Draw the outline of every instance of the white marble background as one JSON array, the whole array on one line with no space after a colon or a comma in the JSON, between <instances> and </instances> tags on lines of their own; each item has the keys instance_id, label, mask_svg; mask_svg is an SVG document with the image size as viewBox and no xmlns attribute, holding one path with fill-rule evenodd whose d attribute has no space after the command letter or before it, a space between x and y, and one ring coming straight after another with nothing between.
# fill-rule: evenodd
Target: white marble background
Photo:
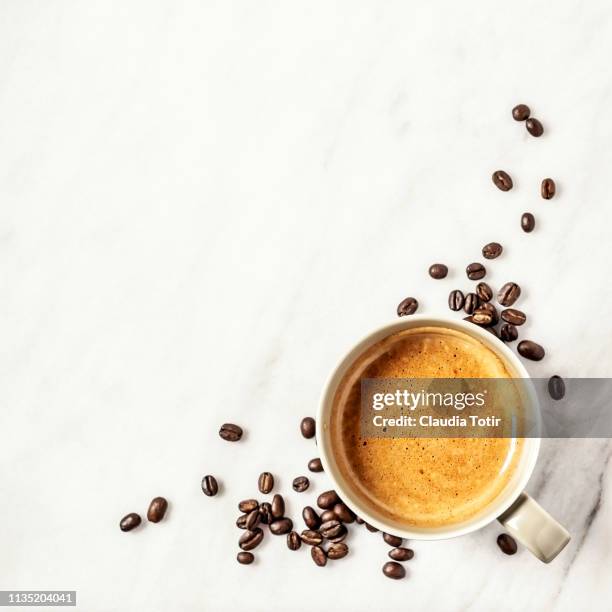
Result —
<instances>
[{"instance_id":1,"label":"white marble background","mask_svg":"<svg viewBox=\"0 0 612 612\"><path fill-rule=\"evenodd\" d=\"M305 549L292 554L281 539L267 538L250 568L236 565L235 503L256 492L256 477L264 468L276 473L293 517L330 483L318 474L308 494L294 494L289 485L317 450L296 431L301 416L314 413L323 380L345 348L371 328L393 317L396 305L406 294L419 297L422 313L444 312L448 290L468 286L462 270L491 239L507 246L487 277L496 286L512 277L523 286L528 336L544 344L549 356L529 369L536 375L611 376L610 265L612 134L612 5L605 0L544 2L232 2L4 0L0 13L0 589L76 589L81 611L131 611L524 610L609 610L612 596L612 473L609 440L547 441L529 490L572 531L572 544L548 567L523 550L507 558L496 549L497 525L453 541L415 543L407 581L390 582L380 572L388 547L363 529L350 535L351 557L323 569L315 567ZM172 501L167 521L122 535L116 523L127 511L145 512L149 500L160 493ZM534 140L509 115L517 102L527 102L546 127L546 136ZM215 433L223 421L241 422L247 432L242 444L224 444ZM492 186L489 174L500 166L513 174L516 189L503 194ZM219 475L223 494L206 499L198 483L205 472ZM426 266L438 260L453 266L449 280L429 280ZM538 196L543 176L558 179L559 196L547 203ZM539 225L531 236L520 232L519 215L528 209Z\"/></svg>"}]
</instances>

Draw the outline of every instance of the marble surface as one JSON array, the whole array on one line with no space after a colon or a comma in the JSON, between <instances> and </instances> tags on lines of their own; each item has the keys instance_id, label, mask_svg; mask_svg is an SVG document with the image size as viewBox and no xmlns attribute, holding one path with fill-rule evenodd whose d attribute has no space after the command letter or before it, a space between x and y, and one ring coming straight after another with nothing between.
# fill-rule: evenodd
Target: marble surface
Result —
<instances>
[{"instance_id":1,"label":"marble surface","mask_svg":"<svg viewBox=\"0 0 612 612\"><path fill-rule=\"evenodd\" d=\"M448 290L468 286L462 270L491 239L506 245L505 255L490 266L489 281L497 286L511 277L524 287L523 308L531 315L524 334L546 345L547 359L527 366L534 375L611 376L610 261L612 133L612 8L608 2L436 2L94 2L8 0L0 6L0 490L0 589L77 589L80 610L113 611L492 610L608 610L612 596L612 473L609 440L547 440L528 490L572 532L572 543L550 566L543 565L522 548L514 558L501 555L495 543L499 525L451 541L415 542L408 580L392 583L379 572L387 551L379 537L359 529L350 536L351 556L323 570L314 566L305 549L292 554L282 541L267 537L252 568L236 565L235 505L240 498L256 494L256 477L264 468L277 474L292 517L330 483L318 474L309 493L295 494L289 484L317 451L296 430L301 416L314 413L325 377L352 341L394 316L396 304L408 294L419 298L422 313L445 313ZM117 522L128 510L144 513L151 497L162 494L172 501L166 522L121 534ZM533 139L509 115L517 102L527 102L546 127L545 137ZM240 445L225 444L215 433L223 421L239 422L248 432ZM504 194L492 187L490 173L505 167L515 178L515 190ZM198 483L204 473L218 474L223 489L217 498L205 498ZM543 176L558 179L559 196L547 203L538 196ZM425 272L434 260L453 267L447 281L432 281ZM519 216L528 209L537 216L537 228L530 236L520 232Z\"/></svg>"}]
</instances>

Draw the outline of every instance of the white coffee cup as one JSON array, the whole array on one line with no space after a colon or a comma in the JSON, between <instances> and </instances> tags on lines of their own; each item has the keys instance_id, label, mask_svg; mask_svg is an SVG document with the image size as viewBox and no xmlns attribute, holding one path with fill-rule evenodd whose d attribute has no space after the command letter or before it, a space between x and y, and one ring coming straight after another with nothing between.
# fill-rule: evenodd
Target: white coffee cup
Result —
<instances>
[{"instance_id":1,"label":"white coffee cup","mask_svg":"<svg viewBox=\"0 0 612 612\"><path fill-rule=\"evenodd\" d=\"M418 327L439 327L461 331L480 341L498 355L514 378L529 379L529 374L517 356L502 342L486 330L471 323L439 317L414 315L396 320L377 329L369 334L350 349L331 374L324 388L317 416L317 444L324 470L331 479L338 494L347 505L366 522L385 532L415 540L429 540L450 538L470 533L497 519L503 524L506 530L541 560L547 563L553 560L571 539L569 533L529 496L523 491L537 462L541 439L534 437L525 438L520 458L508 484L492 502L467 521L457 524L433 528L410 527L392 519L372 507L368 507L353 493L353 489L338 469L333 451L330 433L330 419L337 387L347 370L364 351L387 336L403 330ZM537 398L530 392L530 399L537 414Z\"/></svg>"}]
</instances>

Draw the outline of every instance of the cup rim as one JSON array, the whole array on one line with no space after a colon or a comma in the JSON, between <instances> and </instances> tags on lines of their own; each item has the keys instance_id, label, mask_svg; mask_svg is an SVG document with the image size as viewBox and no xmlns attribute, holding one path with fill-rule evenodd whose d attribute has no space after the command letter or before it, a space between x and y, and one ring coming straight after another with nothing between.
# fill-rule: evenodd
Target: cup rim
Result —
<instances>
[{"instance_id":1,"label":"cup rim","mask_svg":"<svg viewBox=\"0 0 612 612\"><path fill-rule=\"evenodd\" d=\"M337 385L346 370L360 354L375 342L395 332L416 327L436 326L460 330L482 341L486 346L501 354L521 378L532 379L522 361L502 342L485 329L471 323L442 316L413 315L385 323L368 333L346 350L329 375L323 388L317 411L317 443L323 467L338 494L356 514L366 522L384 532L415 540L437 540L453 538L473 532L492 522L511 506L523 491L533 472L538 458L540 446L540 438L524 438L526 456L523 462L522 472L511 489L499 495L491 504L490 508L479 517L455 527L441 528L431 532L413 530L409 527L401 527L381 520L371 515L366 507L358 501L349 489L343 486L337 472L335 461L331 461L330 436L324 417L332 404Z\"/></svg>"}]
</instances>

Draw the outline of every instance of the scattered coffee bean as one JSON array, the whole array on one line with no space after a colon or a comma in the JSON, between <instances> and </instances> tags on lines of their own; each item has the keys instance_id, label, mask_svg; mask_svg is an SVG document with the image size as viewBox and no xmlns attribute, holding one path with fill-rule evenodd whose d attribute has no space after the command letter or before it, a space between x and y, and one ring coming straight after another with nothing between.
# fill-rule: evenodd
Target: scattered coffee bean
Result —
<instances>
[{"instance_id":1,"label":"scattered coffee bean","mask_svg":"<svg viewBox=\"0 0 612 612\"><path fill-rule=\"evenodd\" d=\"M365 523L365 521L361 518L362 517L356 516L355 520L357 524L359 524L361 525Z\"/></svg>"},{"instance_id":2,"label":"scattered coffee bean","mask_svg":"<svg viewBox=\"0 0 612 612\"><path fill-rule=\"evenodd\" d=\"M502 552L508 555L514 555L517 551L517 545L515 540L509 535L504 533L499 535L497 539L497 543Z\"/></svg>"},{"instance_id":3,"label":"scattered coffee bean","mask_svg":"<svg viewBox=\"0 0 612 612\"><path fill-rule=\"evenodd\" d=\"M386 543L393 547L397 548L402 546L403 540L401 537L392 535L387 533L383 533L383 538Z\"/></svg>"},{"instance_id":4,"label":"scattered coffee bean","mask_svg":"<svg viewBox=\"0 0 612 612\"><path fill-rule=\"evenodd\" d=\"M375 533L379 531L377 528L370 524L366 522L365 525L369 532Z\"/></svg>"},{"instance_id":5,"label":"scattered coffee bean","mask_svg":"<svg viewBox=\"0 0 612 612\"><path fill-rule=\"evenodd\" d=\"M237 559L238 563L245 565L249 565L253 562L255 558L253 554L249 552L239 552L237 555Z\"/></svg>"},{"instance_id":6,"label":"scattered coffee bean","mask_svg":"<svg viewBox=\"0 0 612 612\"><path fill-rule=\"evenodd\" d=\"M148 509L147 514L147 519L151 522L156 523L160 522L163 518L166 512L168 507L168 503L166 499L162 497L155 497L151 502Z\"/></svg>"},{"instance_id":7,"label":"scattered coffee bean","mask_svg":"<svg viewBox=\"0 0 612 612\"><path fill-rule=\"evenodd\" d=\"M285 505L284 498L279 494L275 494L271 503L271 512L272 516L276 519L284 517L285 512Z\"/></svg>"},{"instance_id":8,"label":"scattered coffee bean","mask_svg":"<svg viewBox=\"0 0 612 612\"><path fill-rule=\"evenodd\" d=\"M493 292L491 288L488 284L484 282L479 282L476 287L476 293L479 299L483 302L489 302L493 296Z\"/></svg>"},{"instance_id":9,"label":"scattered coffee bean","mask_svg":"<svg viewBox=\"0 0 612 612\"><path fill-rule=\"evenodd\" d=\"M406 561L411 560L414 556L414 552L412 549L401 547L396 547L388 552L388 556L392 559L396 561Z\"/></svg>"},{"instance_id":10,"label":"scattered coffee bean","mask_svg":"<svg viewBox=\"0 0 612 612\"><path fill-rule=\"evenodd\" d=\"M275 535L284 535L290 532L293 528L293 523L291 519L285 517L280 519L274 520L269 526L270 531Z\"/></svg>"},{"instance_id":11,"label":"scattered coffee bean","mask_svg":"<svg viewBox=\"0 0 612 612\"><path fill-rule=\"evenodd\" d=\"M253 530L260 523L261 519L261 514L259 509L255 509L246 515L245 526L247 530Z\"/></svg>"},{"instance_id":12,"label":"scattered coffee bean","mask_svg":"<svg viewBox=\"0 0 612 612\"><path fill-rule=\"evenodd\" d=\"M293 489L297 492L303 492L309 488L310 483L308 478L304 476L299 476L294 479L292 485Z\"/></svg>"},{"instance_id":13,"label":"scattered coffee bean","mask_svg":"<svg viewBox=\"0 0 612 612\"><path fill-rule=\"evenodd\" d=\"M492 325L496 325L499 320L499 316L498 312L496 308L493 304L489 302L485 302L479 306L479 310L485 310L491 314L492 318Z\"/></svg>"},{"instance_id":14,"label":"scattered coffee bean","mask_svg":"<svg viewBox=\"0 0 612 612\"><path fill-rule=\"evenodd\" d=\"M202 478L201 484L201 488L205 495L210 496L215 496L218 492L218 485L217 481L215 477L211 475L207 475Z\"/></svg>"},{"instance_id":15,"label":"scattered coffee bean","mask_svg":"<svg viewBox=\"0 0 612 612\"><path fill-rule=\"evenodd\" d=\"M495 324L494 321L494 317L490 310L486 309L483 305L474 312L471 317L471 322L484 327L488 327Z\"/></svg>"},{"instance_id":16,"label":"scattered coffee bean","mask_svg":"<svg viewBox=\"0 0 612 612\"><path fill-rule=\"evenodd\" d=\"M242 514L237 518L236 522L236 526L241 529L246 529L246 523L248 515L249 514Z\"/></svg>"},{"instance_id":17,"label":"scattered coffee bean","mask_svg":"<svg viewBox=\"0 0 612 612\"><path fill-rule=\"evenodd\" d=\"M528 340L524 340L518 343L517 349L520 355L528 359L536 361L540 361L545 356L545 352L544 348L540 345L532 341Z\"/></svg>"},{"instance_id":18,"label":"scattered coffee bean","mask_svg":"<svg viewBox=\"0 0 612 612\"><path fill-rule=\"evenodd\" d=\"M323 540L323 536L317 531L308 529L310 530L304 530L301 534L301 538L304 543L308 545L313 546L321 544Z\"/></svg>"},{"instance_id":19,"label":"scattered coffee bean","mask_svg":"<svg viewBox=\"0 0 612 612\"><path fill-rule=\"evenodd\" d=\"M385 563L382 570L385 576L392 579L401 579L405 577L406 571L404 567L398 563L394 561L389 562Z\"/></svg>"},{"instance_id":20,"label":"scattered coffee bean","mask_svg":"<svg viewBox=\"0 0 612 612\"><path fill-rule=\"evenodd\" d=\"M327 555L329 559L336 560L343 558L348 554L349 550L348 546L344 543L337 543L331 545L327 551Z\"/></svg>"},{"instance_id":21,"label":"scattered coffee bean","mask_svg":"<svg viewBox=\"0 0 612 612\"><path fill-rule=\"evenodd\" d=\"M513 186L513 182L509 174L502 170L498 170L493 173L492 178L494 184L499 189L505 192L511 190Z\"/></svg>"},{"instance_id":22,"label":"scattered coffee bean","mask_svg":"<svg viewBox=\"0 0 612 612\"><path fill-rule=\"evenodd\" d=\"M401 317L414 314L418 308L418 301L412 297L408 297L401 301L397 308L397 315Z\"/></svg>"},{"instance_id":23,"label":"scattered coffee bean","mask_svg":"<svg viewBox=\"0 0 612 612\"><path fill-rule=\"evenodd\" d=\"M261 504L260 509L260 519L263 524L270 525L275 519L272 513L271 503L265 502Z\"/></svg>"},{"instance_id":24,"label":"scattered coffee bean","mask_svg":"<svg viewBox=\"0 0 612 612\"><path fill-rule=\"evenodd\" d=\"M539 120L531 117L526 120L526 129L531 135L535 137L539 137L543 134L544 130L543 126Z\"/></svg>"},{"instance_id":25,"label":"scattered coffee bean","mask_svg":"<svg viewBox=\"0 0 612 612\"><path fill-rule=\"evenodd\" d=\"M301 420L300 429L303 437L309 439L314 437L316 432L316 424L314 418L310 417L306 417Z\"/></svg>"},{"instance_id":26,"label":"scattered coffee bean","mask_svg":"<svg viewBox=\"0 0 612 612\"><path fill-rule=\"evenodd\" d=\"M355 514L343 503L341 502L334 505L333 511L336 517L340 520L345 523L351 523L355 521Z\"/></svg>"},{"instance_id":27,"label":"scattered coffee bean","mask_svg":"<svg viewBox=\"0 0 612 612\"><path fill-rule=\"evenodd\" d=\"M337 517L333 509L328 509L321 513L320 517L321 521L321 523L328 522L328 521L336 519Z\"/></svg>"},{"instance_id":28,"label":"scattered coffee bean","mask_svg":"<svg viewBox=\"0 0 612 612\"><path fill-rule=\"evenodd\" d=\"M319 546L313 546L311 549L311 555L313 560L317 566L322 567L326 565L327 561L327 557L325 551Z\"/></svg>"},{"instance_id":29,"label":"scattered coffee bean","mask_svg":"<svg viewBox=\"0 0 612 612\"><path fill-rule=\"evenodd\" d=\"M304 522L309 529L313 530L317 529L321 524L321 520L317 512L310 506L305 506L302 512L302 515Z\"/></svg>"},{"instance_id":30,"label":"scattered coffee bean","mask_svg":"<svg viewBox=\"0 0 612 612\"><path fill-rule=\"evenodd\" d=\"M221 438L227 441L234 442L240 440L243 434L243 430L238 426L234 424L228 423L224 423L219 430L219 434Z\"/></svg>"},{"instance_id":31,"label":"scattered coffee bean","mask_svg":"<svg viewBox=\"0 0 612 612\"><path fill-rule=\"evenodd\" d=\"M437 279L442 279L446 277L448 273L448 269L446 265L438 263L432 264L429 268L429 274L432 278Z\"/></svg>"},{"instance_id":32,"label":"scattered coffee bean","mask_svg":"<svg viewBox=\"0 0 612 612\"><path fill-rule=\"evenodd\" d=\"M501 339L505 342L510 342L515 341L518 337L518 331L514 325L510 324L503 324L500 329L500 335Z\"/></svg>"},{"instance_id":33,"label":"scattered coffee bean","mask_svg":"<svg viewBox=\"0 0 612 612\"><path fill-rule=\"evenodd\" d=\"M561 377L557 375L553 375L548 382L548 390L550 395L552 399L557 400L561 400L565 395L565 385L564 381Z\"/></svg>"},{"instance_id":34,"label":"scattered coffee bean","mask_svg":"<svg viewBox=\"0 0 612 612\"><path fill-rule=\"evenodd\" d=\"M308 463L308 467L309 471L316 473L321 472L323 471L323 467L320 458L313 458L315 459L311 459Z\"/></svg>"},{"instance_id":35,"label":"scattered coffee bean","mask_svg":"<svg viewBox=\"0 0 612 612\"><path fill-rule=\"evenodd\" d=\"M498 302L502 305L506 307L512 306L520 296L521 292L520 286L513 282L508 282L502 286L498 293Z\"/></svg>"},{"instance_id":36,"label":"scattered coffee bean","mask_svg":"<svg viewBox=\"0 0 612 612\"><path fill-rule=\"evenodd\" d=\"M512 117L517 121L524 121L529 118L530 114L530 109L527 105L523 104L519 104L512 109Z\"/></svg>"},{"instance_id":37,"label":"scattered coffee bean","mask_svg":"<svg viewBox=\"0 0 612 612\"><path fill-rule=\"evenodd\" d=\"M238 507L240 511L244 513L248 513L257 508L258 508L259 504L257 500L253 499L246 499L239 502Z\"/></svg>"},{"instance_id":38,"label":"scattered coffee bean","mask_svg":"<svg viewBox=\"0 0 612 612\"><path fill-rule=\"evenodd\" d=\"M486 270L484 266L477 262L469 264L466 268L466 274L470 280L479 280L483 278L486 274Z\"/></svg>"},{"instance_id":39,"label":"scattered coffee bean","mask_svg":"<svg viewBox=\"0 0 612 612\"><path fill-rule=\"evenodd\" d=\"M271 492L274 486L274 479L273 475L269 472L262 472L259 477L258 482L258 486L260 493L267 494Z\"/></svg>"},{"instance_id":40,"label":"scattered coffee bean","mask_svg":"<svg viewBox=\"0 0 612 612\"><path fill-rule=\"evenodd\" d=\"M535 218L533 214L525 211L521 217L521 227L524 232L528 233L532 232L535 227Z\"/></svg>"},{"instance_id":41,"label":"scattered coffee bean","mask_svg":"<svg viewBox=\"0 0 612 612\"><path fill-rule=\"evenodd\" d=\"M494 259L500 256L503 252L503 248L501 244L495 242L491 242L484 246L482 250L483 257L487 259Z\"/></svg>"},{"instance_id":42,"label":"scattered coffee bean","mask_svg":"<svg viewBox=\"0 0 612 612\"><path fill-rule=\"evenodd\" d=\"M294 551L300 549L302 541L298 533L292 530L287 536L287 545L289 549Z\"/></svg>"},{"instance_id":43,"label":"scattered coffee bean","mask_svg":"<svg viewBox=\"0 0 612 612\"><path fill-rule=\"evenodd\" d=\"M478 295L475 293L468 293L465 297L464 304L463 308L466 313L471 315L476 309L479 305L480 301Z\"/></svg>"},{"instance_id":44,"label":"scattered coffee bean","mask_svg":"<svg viewBox=\"0 0 612 612\"><path fill-rule=\"evenodd\" d=\"M501 311L501 318L508 323L518 326L523 325L526 321L526 317L525 313L519 310L513 308L509 308Z\"/></svg>"},{"instance_id":45,"label":"scattered coffee bean","mask_svg":"<svg viewBox=\"0 0 612 612\"><path fill-rule=\"evenodd\" d=\"M261 542L264 536L263 532L260 528L256 528L253 530L246 530L242 535L239 540L239 545L241 549L245 551L249 551L257 547Z\"/></svg>"},{"instance_id":46,"label":"scattered coffee bean","mask_svg":"<svg viewBox=\"0 0 612 612\"><path fill-rule=\"evenodd\" d=\"M121 531L126 532L130 531L137 527L141 524L141 518L139 514L135 513L129 513L121 519L120 523L120 527Z\"/></svg>"},{"instance_id":47,"label":"scattered coffee bean","mask_svg":"<svg viewBox=\"0 0 612 612\"><path fill-rule=\"evenodd\" d=\"M541 194L542 198L548 200L553 198L556 192L556 185L553 179L549 178L542 179L541 188Z\"/></svg>"},{"instance_id":48,"label":"scattered coffee bean","mask_svg":"<svg viewBox=\"0 0 612 612\"><path fill-rule=\"evenodd\" d=\"M337 520L331 520L322 524L319 530L321 534L326 539L334 543L342 542L346 537L348 532L346 526L341 522Z\"/></svg>"},{"instance_id":49,"label":"scattered coffee bean","mask_svg":"<svg viewBox=\"0 0 612 612\"><path fill-rule=\"evenodd\" d=\"M454 290L449 293L448 304L450 309L454 311L460 311L464 303L464 294L459 290Z\"/></svg>"},{"instance_id":50,"label":"scattered coffee bean","mask_svg":"<svg viewBox=\"0 0 612 612\"><path fill-rule=\"evenodd\" d=\"M317 501L317 505L322 509L326 510L332 508L335 504L339 502L340 500L337 494L334 490L330 490L319 494Z\"/></svg>"}]
</instances>

